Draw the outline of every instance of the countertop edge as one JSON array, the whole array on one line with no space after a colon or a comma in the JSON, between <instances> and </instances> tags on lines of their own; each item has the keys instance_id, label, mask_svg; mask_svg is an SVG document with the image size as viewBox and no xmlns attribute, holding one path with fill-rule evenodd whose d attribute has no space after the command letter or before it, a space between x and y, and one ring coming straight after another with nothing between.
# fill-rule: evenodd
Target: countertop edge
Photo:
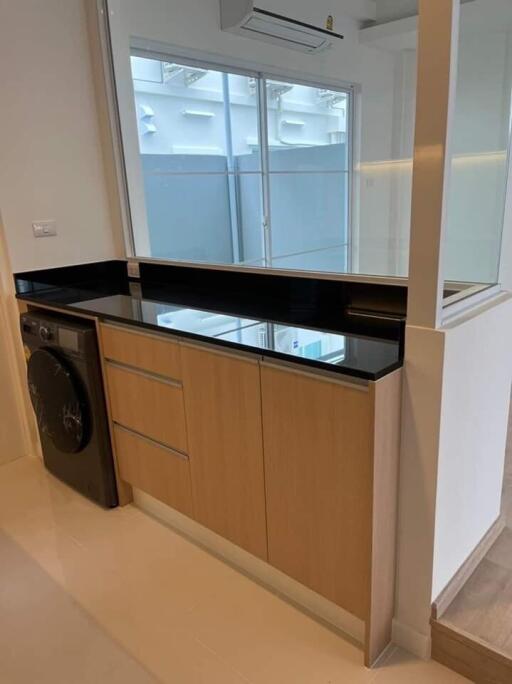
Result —
<instances>
[{"instance_id":1,"label":"countertop edge","mask_svg":"<svg viewBox=\"0 0 512 684\"><path fill-rule=\"evenodd\" d=\"M102 312L95 312L92 307L90 311L68 304L45 302L18 292L15 296L17 300L48 310L53 310L72 313L83 318L93 318L103 321L113 321L131 327L150 331L171 337L195 341L230 350L253 354L254 356L278 359L304 368L326 372L338 377L354 378L370 382L375 382L404 366L401 360L375 373L342 368L312 360L293 356L271 350L261 350L247 345L239 344L206 336L149 324L122 317L106 314Z\"/></svg>"}]
</instances>

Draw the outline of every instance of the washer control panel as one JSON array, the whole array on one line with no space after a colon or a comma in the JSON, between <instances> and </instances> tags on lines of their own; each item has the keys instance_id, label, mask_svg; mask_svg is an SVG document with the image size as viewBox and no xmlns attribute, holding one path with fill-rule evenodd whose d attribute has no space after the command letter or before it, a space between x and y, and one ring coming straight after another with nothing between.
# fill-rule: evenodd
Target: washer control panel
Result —
<instances>
[{"instance_id":1,"label":"washer control panel","mask_svg":"<svg viewBox=\"0 0 512 684\"><path fill-rule=\"evenodd\" d=\"M25 343L32 347L42 344L52 346L58 347L69 353L76 354L81 354L83 350L81 345L82 339L81 332L87 328L81 324L73 325L72 323L68 326L65 321L61 322L54 322L50 317L34 316L29 313L24 313L21 317L20 325L23 339Z\"/></svg>"},{"instance_id":2,"label":"washer control panel","mask_svg":"<svg viewBox=\"0 0 512 684\"><path fill-rule=\"evenodd\" d=\"M21 327L23 334L39 338L43 342L50 342L56 340L57 326L45 321L43 322L26 316L22 318Z\"/></svg>"}]
</instances>

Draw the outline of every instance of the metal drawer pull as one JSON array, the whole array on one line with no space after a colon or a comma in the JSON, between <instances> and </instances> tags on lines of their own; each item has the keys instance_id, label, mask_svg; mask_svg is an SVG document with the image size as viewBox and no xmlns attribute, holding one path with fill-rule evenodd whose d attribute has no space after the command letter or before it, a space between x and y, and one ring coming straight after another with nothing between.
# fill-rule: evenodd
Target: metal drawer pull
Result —
<instances>
[{"instance_id":1,"label":"metal drawer pull","mask_svg":"<svg viewBox=\"0 0 512 684\"><path fill-rule=\"evenodd\" d=\"M138 432L128 428L116 422L114 422L115 427L121 431L126 433L147 443L152 446L157 447L163 450L180 459L188 461L189 459L187 454L178 450L174 449L163 443L146 436Z\"/></svg>"},{"instance_id":2,"label":"metal drawer pull","mask_svg":"<svg viewBox=\"0 0 512 684\"><path fill-rule=\"evenodd\" d=\"M106 362L108 366L134 374L149 379L153 380L179 388L183 386L181 381L175 380L159 374L143 370L139 368L113 360L106 358Z\"/></svg>"}]
</instances>

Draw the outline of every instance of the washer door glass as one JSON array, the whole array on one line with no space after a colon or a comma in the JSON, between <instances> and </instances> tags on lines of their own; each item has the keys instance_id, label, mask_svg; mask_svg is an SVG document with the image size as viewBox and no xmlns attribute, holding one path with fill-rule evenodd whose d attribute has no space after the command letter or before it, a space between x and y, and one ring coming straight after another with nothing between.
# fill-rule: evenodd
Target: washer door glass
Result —
<instances>
[{"instance_id":1,"label":"washer door glass","mask_svg":"<svg viewBox=\"0 0 512 684\"><path fill-rule=\"evenodd\" d=\"M44 348L34 352L28 362L28 388L41 434L47 436L59 451L65 453L76 453L84 449L89 440L89 410L85 394L80 381L68 363L53 350Z\"/></svg>"}]
</instances>

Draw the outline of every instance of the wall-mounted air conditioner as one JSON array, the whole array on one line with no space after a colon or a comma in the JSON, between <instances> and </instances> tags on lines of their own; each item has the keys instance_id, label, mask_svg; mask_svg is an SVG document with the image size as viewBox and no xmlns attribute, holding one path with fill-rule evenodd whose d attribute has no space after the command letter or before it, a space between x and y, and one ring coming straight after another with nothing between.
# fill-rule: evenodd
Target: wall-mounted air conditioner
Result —
<instances>
[{"instance_id":1,"label":"wall-mounted air conditioner","mask_svg":"<svg viewBox=\"0 0 512 684\"><path fill-rule=\"evenodd\" d=\"M330 47L335 39L343 39L343 36L327 28L322 28L254 6L253 0L220 0L221 28L226 31L267 42L279 44L298 51L313 53L322 51Z\"/></svg>"}]
</instances>

